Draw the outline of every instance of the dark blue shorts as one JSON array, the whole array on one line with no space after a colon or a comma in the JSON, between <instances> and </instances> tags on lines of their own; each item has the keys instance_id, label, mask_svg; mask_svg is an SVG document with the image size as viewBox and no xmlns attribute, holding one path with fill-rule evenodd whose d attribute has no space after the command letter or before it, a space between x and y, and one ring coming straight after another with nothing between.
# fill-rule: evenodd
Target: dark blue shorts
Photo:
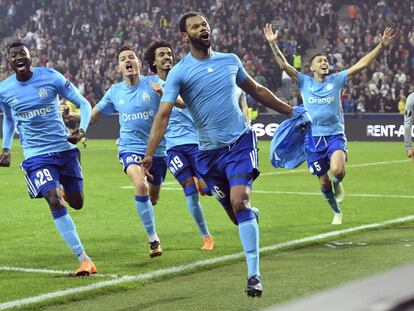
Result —
<instances>
[{"instance_id":1,"label":"dark blue shorts","mask_svg":"<svg viewBox=\"0 0 414 311\"><path fill-rule=\"evenodd\" d=\"M181 183L187 179L187 178L195 176L195 177L200 178L201 177L196 168L196 158L199 152L198 145L196 144L188 144L184 145L176 146L168 150L167 151L167 164L168 168L173 176Z\"/></svg>"},{"instance_id":2,"label":"dark blue shorts","mask_svg":"<svg viewBox=\"0 0 414 311\"><path fill-rule=\"evenodd\" d=\"M25 177L29 192L30 198L42 198L53 188L58 188L62 185L66 193L77 192L83 192L83 181L82 170L80 164L80 155L79 150L75 148L70 150L42 155L32 157L23 161L21 167L25 172Z\"/></svg>"},{"instance_id":3,"label":"dark blue shorts","mask_svg":"<svg viewBox=\"0 0 414 311\"><path fill-rule=\"evenodd\" d=\"M213 195L220 201L225 208L232 208L229 206L230 194L230 188L237 185L243 185L251 187L253 180L257 178L260 173L258 169L258 152L256 135L252 130L239 137L237 141L230 145L219 149L204 151L200 151L196 160L197 169L201 176L212 191Z\"/></svg>"},{"instance_id":4,"label":"dark blue shorts","mask_svg":"<svg viewBox=\"0 0 414 311\"><path fill-rule=\"evenodd\" d=\"M329 171L330 167L330 159L333 153L338 150L341 150L347 153L346 142L347 142L346 138L344 134L337 134L339 135L323 136L313 136L315 144L315 152L311 153L308 157L307 161L310 172L314 175L321 176L325 174Z\"/></svg>"},{"instance_id":5,"label":"dark blue shorts","mask_svg":"<svg viewBox=\"0 0 414 311\"><path fill-rule=\"evenodd\" d=\"M165 179L166 175L167 167L165 163L165 157L153 157L153 161L152 166L150 170L150 174L153 175L153 179L148 178L148 182L154 185L161 185ZM144 158L144 154L128 152L119 154L119 160L123 167L125 174L127 169L130 165L136 165L140 166L139 162Z\"/></svg>"}]
</instances>

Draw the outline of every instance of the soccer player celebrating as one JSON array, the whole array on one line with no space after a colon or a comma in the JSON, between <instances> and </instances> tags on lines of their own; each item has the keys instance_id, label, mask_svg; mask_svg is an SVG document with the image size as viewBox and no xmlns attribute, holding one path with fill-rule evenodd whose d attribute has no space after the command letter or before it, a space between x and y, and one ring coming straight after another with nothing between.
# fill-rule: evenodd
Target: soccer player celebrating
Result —
<instances>
[{"instance_id":1,"label":"soccer player celebrating","mask_svg":"<svg viewBox=\"0 0 414 311\"><path fill-rule=\"evenodd\" d=\"M414 93L411 93L407 98L406 102L404 118L404 138L406 153L407 151L407 156L413 160L414 162L414 152L412 146L412 127L414 119Z\"/></svg>"},{"instance_id":2,"label":"soccer player celebrating","mask_svg":"<svg viewBox=\"0 0 414 311\"><path fill-rule=\"evenodd\" d=\"M211 31L207 20L200 13L190 12L183 15L178 23L183 39L190 46L190 53L169 71L159 111L152 127L147 151L142 163L147 173L152 165L154 153L165 132L173 106L180 93L193 119L198 132L200 151L196 158L197 170L223 206L234 223L238 225L240 239L245 252L248 269L247 296L260 297L262 293L262 286L259 268L259 232L258 225L250 205L250 197L252 182L258 176L256 138L250 127L245 121L236 99L236 90L237 84L247 93L270 108L290 116L292 108L280 100L267 89L253 80L246 72L239 58L234 54L214 52L211 48Z\"/></svg>"},{"instance_id":3,"label":"soccer player celebrating","mask_svg":"<svg viewBox=\"0 0 414 311\"><path fill-rule=\"evenodd\" d=\"M167 163L169 169L172 174L183 187L184 192L188 209L197 225L199 230L203 237L204 243L201 249L208 251L213 250L214 244L214 240L209 231L207 225L199 198L197 188L194 177L201 178L196 169L196 156L198 153L198 137L194 122L187 109L182 109L177 107L173 107L165 137L168 158ZM146 53L145 58L149 66L150 70L159 76L164 82L167 76L173 65L173 48L170 42L163 40L152 43Z\"/></svg>"},{"instance_id":4,"label":"soccer player celebrating","mask_svg":"<svg viewBox=\"0 0 414 311\"><path fill-rule=\"evenodd\" d=\"M8 63L15 73L0 83L0 103L4 110L3 139L3 148L0 157L0 166L10 166L10 151L14 130L14 121L20 136L20 143L24 151L24 160L21 166L25 171L29 193L32 198L39 198L44 197L48 203L57 229L68 246L81 263L75 274L79 276L96 273L96 267L86 253L77 233L75 225L65 206L65 201L73 208L79 211L83 206L83 179L80 164L80 154L75 145L84 136L91 117L91 108L89 103L71 83L61 74L50 68L32 67L32 58L28 47L20 41L15 41L8 48ZM59 110L58 95L70 100L81 108L81 118L79 128L75 129L68 135ZM60 191L63 185L64 194Z\"/></svg>"},{"instance_id":5,"label":"soccer player celebrating","mask_svg":"<svg viewBox=\"0 0 414 311\"><path fill-rule=\"evenodd\" d=\"M120 162L123 164L123 168L135 187L135 202L137 210L148 236L150 249L149 254L151 258L163 255L159 237L156 231L153 206L158 202L161 185L165 178L167 167L165 163L165 140L163 139L159 147L155 150L154 165L151 170L152 178L147 181L141 170L139 163L144 156L147 145L147 141L154 118L158 110L161 97L152 89L152 84L163 82L156 76L140 76L140 62L130 46L124 44L117 53L117 69L122 75L124 81L112 85L97 105L93 108L92 113L91 123L96 122L102 114L109 115L115 112L119 112L120 136L117 142Z\"/></svg>"},{"instance_id":6,"label":"soccer player celebrating","mask_svg":"<svg viewBox=\"0 0 414 311\"><path fill-rule=\"evenodd\" d=\"M311 59L310 69L313 73L313 78L298 71L290 65L276 44L278 32L273 33L271 24L267 23L264 28L264 33L278 64L300 88L305 106L312 118L312 133L316 146L315 152L311 154L307 160L310 172L318 177L322 193L334 213L332 224L337 225L342 224L342 213L338 204L344 200L344 191L341 183L345 175L346 150L346 140L344 132L344 119L340 99L341 89L346 85L348 80L369 66L374 60L390 43L396 37L396 32L390 28L386 28L378 45L370 52L348 69L329 75L329 66L327 58L324 54L316 54ZM333 190L331 180L328 173L330 169L333 175Z\"/></svg>"}]
</instances>

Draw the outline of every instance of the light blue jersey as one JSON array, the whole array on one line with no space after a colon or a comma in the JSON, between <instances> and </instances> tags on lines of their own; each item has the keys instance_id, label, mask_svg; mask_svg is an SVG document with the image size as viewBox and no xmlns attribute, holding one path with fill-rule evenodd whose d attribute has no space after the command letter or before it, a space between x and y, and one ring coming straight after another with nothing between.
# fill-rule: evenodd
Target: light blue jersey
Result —
<instances>
[{"instance_id":1,"label":"light blue jersey","mask_svg":"<svg viewBox=\"0 0 414 311\"><path fill-rule=\"evenodd\" d=\"M25 159L35 156L51 153L64 151L76 148L75 146L67 141L68 132L63 122L59 108L58 95L59 95L72 102L81 108L81 123L80 128L86 129L90 120L91 108L89 103L69 81L62 75L53 69L41 67L34 67L32 77L27 81L22 82L17 80L14 74L0 83L0 103L4 105L5 115L11 115L13 118L20 136L20 143L23 148ZM15 131L8 131L12 134Z\"/></svg>"},{"instance_id":2,"label":"light blue jersey","mask_svg":"<svg viewBox=\"0 0 414 311\"><path fill-rule=\"evenodd\" d=\"M298 72L298 83L303 100L303 103L306 109L312 118L312 132L313 136L327 136L340 134L344 134L344 119L340 95L341 89L347 85L348 71L344 69L344 71L330 75L321 83L309 76Z\"/></svg>"},{"instance_id":3,"label":"light blue jersey","mask_svg":"<svg viewBox=\"0 0 414 311\"><path fill-rule=\"evenodd\" d=\"M161 97L152 90L150 82L162 84L164 82L157 76L141 76L138 84L132 87L128 86L124 81L116 84L113 84L101 100L96 106L103 114L108 115L117 112L119 113L120 134L117 144L119 153L130 152L145 154L147 147L147 142L155 115L158 111ZM163 138L155 153L155 156L165 156L165 139Z\"/></svg>"},{"instance_id":4,"label":"light blue jersey","mask_svg":"<svg viewBox=\"0 0 414 311\"><path fill-rule=\"evenodd\" d=\"M182 109L174 106L170 117L169 122L165 136L167 144L167 150L177 146L189 144L198 144L198 136L196 127L188 109Z\"/></svg>"},{"instance_id":5,"label":"light blue jersey","mask_svg":"<svg viewBox=\"0 0 414 311\"><path fill-rule=\"evenodd\" d=\"M184 101L193 119L197 129L199 138L200 150L208 150L217 149L234 143L241 135L249 130L249 126L245 123L243 115L239 107L236 92L237 85L242 84L248 76L239 58L235 54L225 53L213 52L210 58L202 60L194 58L190 53L176 65L172 69L168 75L165 89L161 102L175 103L179 93Z\"/></svg>"}]
</instances>

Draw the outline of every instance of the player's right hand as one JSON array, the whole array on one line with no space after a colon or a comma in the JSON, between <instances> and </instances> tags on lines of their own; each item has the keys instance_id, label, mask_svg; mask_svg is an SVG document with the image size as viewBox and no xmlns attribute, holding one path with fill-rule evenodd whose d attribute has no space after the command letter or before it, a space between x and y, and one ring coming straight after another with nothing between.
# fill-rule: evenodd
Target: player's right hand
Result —
<instances>
[{"instance_id":1,"label":"player's right hand","mask_svg":"<svg viewBox=\"0 0 414 311\"><path fill-rule=\"evenodd\" d=\"M270 23L266 23L265 27L263 28L265 36L268 42L271 43L278 39L278 30L275 31L275 33L273 33L272 26Z\"/></svg>"},{"instance_id":2,"label":"player's right hand","mask_svg":"<svg viewBox=\"0 0 414 311\"><path fill-rule=\"evenodd\" d=\"M153 159L152 156L150 156L146 155L139 163L141 168L142 173L144 177L148 177L151 179L153 179L153 175L149 173L151 172L150 171L152 164Z\"/></svg>"},{"instance_id":3,"label":"player's right hand","mask_svg":"<svg viewBox=\"0 0 414 311\"><path fill-rule=\"evenodd\" d=\"M151 81L150 83L151 87L156 94L157 92L157 95L162 96L163 94L163 89L161 85L157 83L155 83Z\"/></svg>"},{"instance_id":4,"label":"player's right hand","mask_svg":"<svg viewBox=\"0 0 414 311\"><path fill-rule=\"evenodd\" d=\"M84 136L85 138L85 133L78 128L77 129L71 130L71 131L67 138L68 141L73 144L77 144Z\"/></svg>"},{"instance_id":5,"label":"player's right hand","mask_svg":"<svg viewBox=\"0 0 414 311\"><path fill-rule=\"evenodd\" d=\"M413 160L414 162L414 152L411 148L410 150L407 150L407 156Z\"/></svg>"},{"instance_id":6,"label":"player's right hand","mask_svg":"<svg viewBox=\"0 0 414 311\"><path fill-rule=\"evenodd\" d=\"M1 153L0 156L0 167L10 167L11 159L11 153L10 149L4 148L3 148Z\"/></svg>"}]
</instances>

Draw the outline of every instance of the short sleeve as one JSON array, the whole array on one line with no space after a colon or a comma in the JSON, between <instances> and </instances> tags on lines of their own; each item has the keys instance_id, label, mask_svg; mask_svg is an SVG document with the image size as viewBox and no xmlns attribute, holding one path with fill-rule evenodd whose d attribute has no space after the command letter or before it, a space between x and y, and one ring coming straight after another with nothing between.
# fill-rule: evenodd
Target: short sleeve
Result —
<instances>
[{"instance_id":1,"label":"short sleeve","mask_svg":"<svg viewBox=\"0 0 414 311\"><path fill-rule=\"evenodd\" d=\"M237 55L233 54L235 58L237 63L238 69L236 77L236 84L239 86L245 81L248 76L248 75L241 61Z\"/></svg>"},{"instance_id":2,"label":"short sleeve","mask_svg":"<svg viewBox=\"0 0 414 311\"><path fill-rule=\"evenodd\" d=\"M305 83L306 79L308 76L304 74L299 71L297 71L297 82L298 80L297 84L300 89Z\"/></svg>"},{"instance_id":3,"label":"short sleeve","mask_svg":"<svg viewBox=\"0 0 414 311\"><path fill-rule=\"evenodd\" d=\"M344 88L347 84L348 80L348 70L344 70L339 72L335 75L335 79L336 83L340 88Z\"/></svg>"},{"instance_id":4,"label":"short sleeve","mask_svg":"<svg viewBox=\"0 0 414 311\"><path fill-rule=\"evenodd\" d=\"M111 94L112 92L112 86L105 94L103 98L100 100L96 106L96 107L99 111L105 115L111 115L111 114L116 112L116 110L113 103Z\"/></svg>"}]
</instances>

